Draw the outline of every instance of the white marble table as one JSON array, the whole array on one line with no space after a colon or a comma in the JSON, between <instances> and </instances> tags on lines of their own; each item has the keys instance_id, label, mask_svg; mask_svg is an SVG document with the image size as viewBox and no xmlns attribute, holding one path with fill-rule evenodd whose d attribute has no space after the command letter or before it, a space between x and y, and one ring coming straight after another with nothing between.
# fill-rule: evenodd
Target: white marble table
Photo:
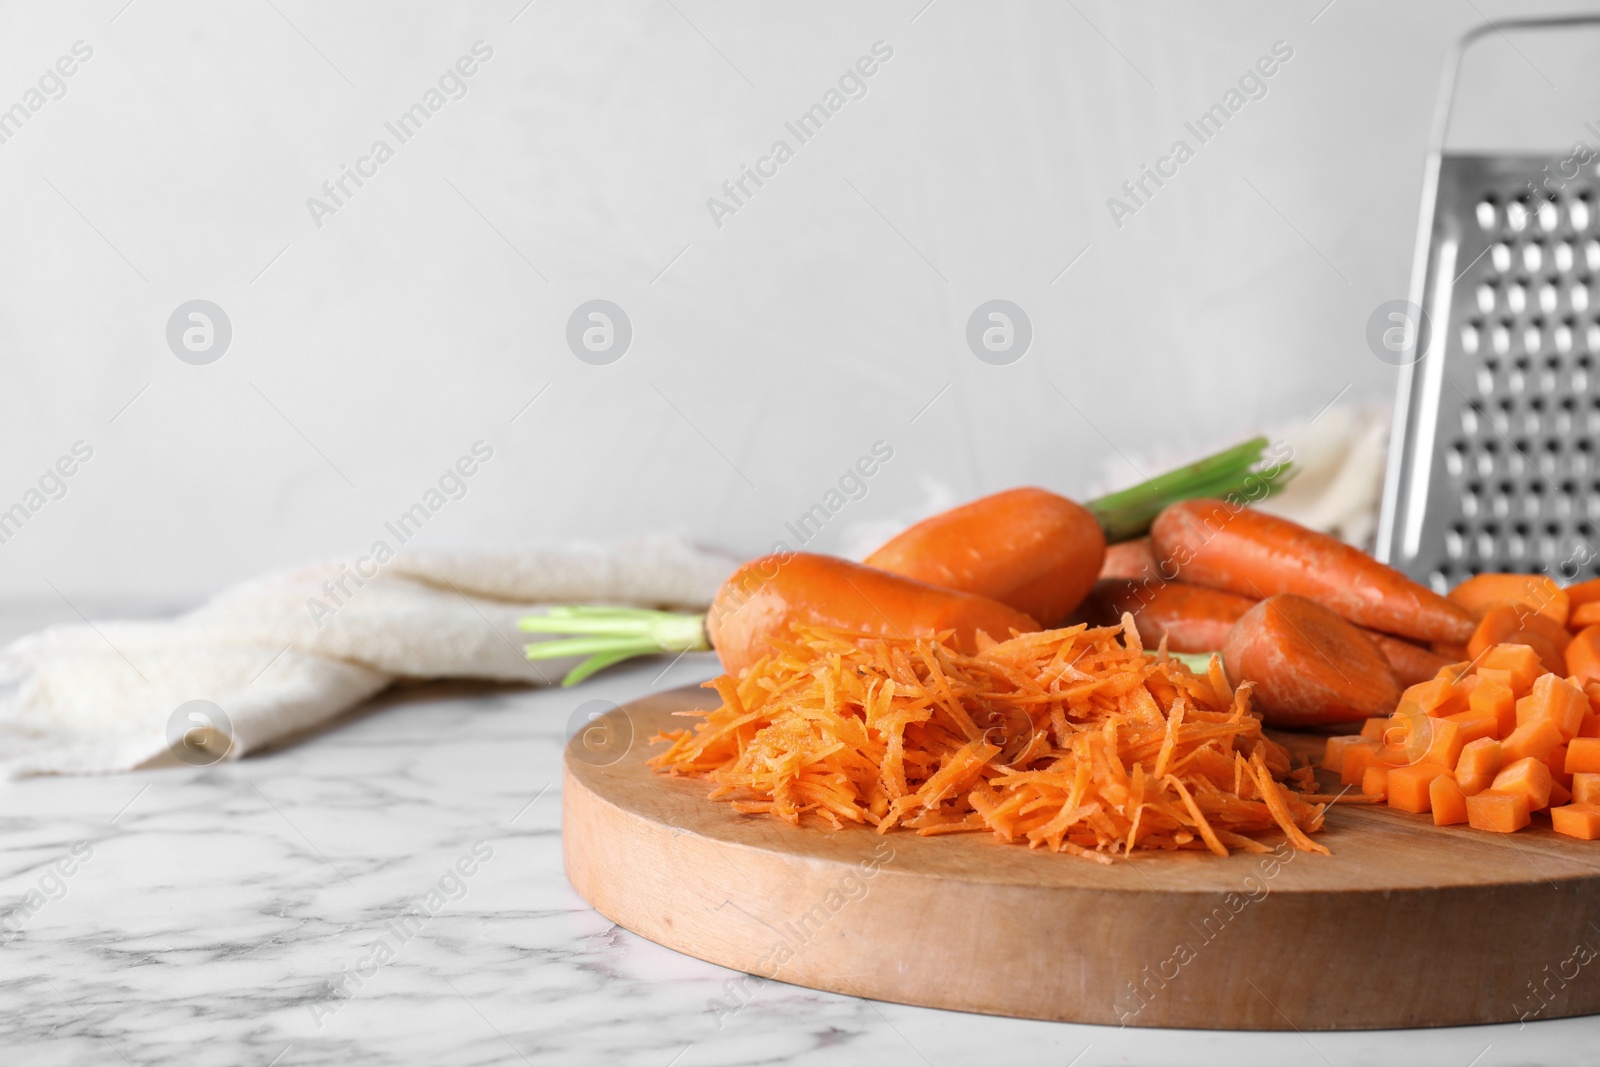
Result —
<instances>
[{"instance_id":1,"label":"white marble table","mask_svg":"<svg viewBox=\"0 0 1600 1067\"><path fill-rule=\"evenodd\" d=\"M657 946L610 924L576 896L563 875L559 835L559 762L568 716L587 698L617 701L710 676L710 660L691 656L664 673L660 662L614 671L573 692L430 686L392 695L299 744L232 763L95 778L41 778L0 785L0 910L38 905L0 931L0 1064L267 1064L604 1064L687 1067L704 1064L1156 1064L1422 1064L1454 1067L1595 1062L1600 1018L1436 1031L1327 1034L1143 1031L1029 1022L884 1004L767 982L739 1012L720 1018L707 1007L734 973Z\"/></svg>"}]
</instances>

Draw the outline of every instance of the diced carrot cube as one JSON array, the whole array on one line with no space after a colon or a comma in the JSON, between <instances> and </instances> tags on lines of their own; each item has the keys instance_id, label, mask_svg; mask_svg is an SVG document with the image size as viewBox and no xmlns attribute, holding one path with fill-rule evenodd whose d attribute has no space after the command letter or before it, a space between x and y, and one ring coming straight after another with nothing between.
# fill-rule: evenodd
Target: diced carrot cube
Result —
<instances>
[{"instance_id":1,"label":"diced carrot cube","mask_svg":"<svg viewBox=\"0 0 1600 1067\"><path fill-rule=\"evenodd\" d=\"M1517 702L1517 722L1519 726L1536 717L1547 717L1556 725L1564 741L1577 736L1585 716L1589 711L1587 698L1581 689L1554 674L1542 676L1535 681L1528 695Z\"/></svg>"},{"instance_id":2,"label":"diced carrot cube","mask_svg":"<svg viewBox=\"0 0 1600 1067\"><path fill-rule=\"evenodd\" d=\"M1437 677L1411 686L1404 691L1401 698L1401 707L1409 703L1424 713L1452 713L1466 707L1466 695L1455 691L1452 678Z\"/></svg>"},{"instance_id":3,"label":"diced carrot cube","mask_svg":"<svg viewBox=\"0 0 1600 1067\"><path fill-rule=\"evenodd\" d=\"M1520 697L1528 692L1536 678L1545 671L1537 653L1527 645L1509 644L1499 644L1485 652L1480 662L1480 674L1483 668L1509 671L1510 677L1510 687L1514 695Z\"/></svg>"},{"instance_id":4,"label":"diced carrot cube","mask_svg":"<svg viewBox=\"0 0 1600 1067\"><path fill-rule=\"evenodd\" d=\"M1448 596L1475 617L1483 617L1486 612L1500 606L1508 606L1524 614L1540 613L1556 625L1565 626L1570 610L1569 593L1546 574L1486 573L1468 578L1451 590Z\"/></svg>"},{"instance_id":5,"label":"diced carrot cube","mask_svg":"<svg viewBox=\"0 0 1600 1067\"><path fill-rule=\"evenodd\" d=\"M1581 772L1573 775L1573 783L1571 789L1575 802L1600 804L1600 774Z\"/></svg>"},{"instance_id":6,"label":"diced carrot cube","mask_svg":"<svg viewBox=\"0 0 1600 1067\"><path fill-rule=\"evenodd\" d=\"M1600 626L1589 626L1578 632L1565 650L1565 657L1567 672L1579 686L1600 678Z\"/></svg>"},{"instance_id":7,"label":"diced carrot cube","mask_svg":"<svg viewBox=\"0 0 1600 1067\"><path fill-rule=\"evenodd\" d=\"M1350 745L1362 742L1363 738L1359 735L1351 734L1331 736L1327 740L1322 765L1323 769L1335 772L1341 772L1347 749Z\"/></svg>"},{"instance_id":8,"label":"diced carrot cube","mask_svg":"<svg viewBox=\"0 0 1600 1067\"><path fill-rule=\"evenodd\" d=\"M1361 780L1361 791L1364 795L1379 797L1386 797L1388 790L1387 780L1391 770L1390 766L1377 760L1368 765Z\"/></svg>"},{"instance_id":9,"label":"diced carrot cube","mask_svg":"<svg viewBox=\"0 0 1600 1067\"><path fill-rule=\"evenodd\" d=\"M1464 794L1470 796L1489 788L1495 776L1500 770L1503 762L1500 741L1484 738L1469 743L1464 747L1457 764L1455 776L1458 785Z\"/></svg>"},{"instance_id":10,"label":"diced carrot cube","mask_svg":"<svg viewBox=\"0 0 1600 1067\"><path fill-rule=\"evenodd\" d=\"M1356 742L1346 745L1344 749L1344 757L1340 772L1342 785L1359 786L1366 770L1374 761L1378 748L1375 743L1359 738Z\"/></svg>"},{"instance_id":11,"label":"diced carrot cube","mask_svg":"<svg viewBox=\"0 0 1600 1067\"><path fill-rule=\"evenodd\" d=\"M1506 765L1495 777L1489 791L1496 793L1520 793L1526 797L1530 811L1544 809L1548 804L1553 780L1548 766L1538 759L1529 756Z\"/></svg>"},{"instance_id":12,"label":"diced carrot cube","mask_svg":"<svg viewBox=\"0 0 1600 1067\"><path fill-rule=\"evenodd\" d=\"M1591 602L1579 606L1573 610L1568 619L1568 628L1582 629L1592 625L1600 624L1600 602Z\"/></svg>"},{"instance_id":13,"label":"diced carrot cube","mask_svg":"<svg viewBox=\"0 0 1600 1067\"><path fill-rule=\"evenodd\" d=\"M1505 833L1513 832L1527 826L1531 820L1526 796L1521 793L1504 794L1488 790L1466 798L1469 825L1476 829Z\"/></svg>"},{"instance_id":14,"label":"diced carrot cube","mask_svg":"<svg viewBox=\"0 0 1600 1067\"><path fill-rule=\"evenodd\" d=\"M1366 719L1358 736L1372 741L1382 743L1384 732L1389 722L1389 717Z\"/></svg>"},{"instance_id":15,"label":"diced carrot cube","mask_svg":"<svg viewBox=\"0 0 1600 1067\"><path fill-rule=\"evenodd\" d=\"M1460 712L1447 717L1458 725L1463 745L1482 738L1499 738L1499 722L1495 712L1483 709ZM1509 689L1504 691L1509 704Z\"/></svg>"},{"instance_id":16,"label":"diced carrot cube","mask_svg":"<svg viewBox=\"0 0 1600 1067\"><path fill-rule=\"evenodd\" d=\"M1568 742L1566 756L1563 768L1567 773L1600 773L1600 738L1577 737Z\"/></svg>"},{"instance_id":17,"label":"diced carrot cube","mask_svg":"<svg viewBox=\"0 0 1600 1067\"><path fill-rule=\"evenodd\" d=\"M1554 781L1570 789L1572 776L1565 768L1568 746L1564 744L1557 746L1544 756L1541 761L1550 769Z\"/></svg>"},{"instance_id":18,"label":"diced carrot cube","mask_svg":"<svg viewBox=\"0 0 1600 1067\"><path fill-rule=\"evenodd\" d=\"M1484 665L1480 662L1473 670L1474 675L1481 679L1482 683L1496 682L1511 690L1514 686L1514 680L1511 671L1507 669L1490 667Z\"/></svg>"},{"instance_id":19,"label":"diced carrot cube","mask_svg":"<svg viewBox=\"0 0 1600 1067\"><path fill-rule=\"evenodd\" d=\"M1552 808L1550 812L1553 828L1556 832L1584 840L1593 840L1600 839L1600 806L1589 803L1574 803L1563 806Z\"/></svg>"},{"instance_id":20,"label":"diced carrot cube","mask_svg":"<svg viewBox=\"0 0 1600 1067\"><path fill-rule=\"evenodd\" d=\"M1454 779L1450 774L1440 774L1432 779L1429 785L1429 795L1430 807L1435 825L1455 825L1468 822L1467 799Z\"/></svg>"},{"instance_id":21,"label":"diced carrot cube","mask_svg":"<svg viewBox=\"0 0 1600 1067\"><path fill-rule=\"evenodd\" d=\"M1565 587L1565 591L1569 600L1569 609L1575 608L1588 603L1600 601L1600 578L1596 578ZM1569 610L1569 616L1568 623L1569 627L1576 628Z\"/></svg>"},{"instance_id":22,"label":"diced carrot cube","mask_svg":"<svg viewBox=\"0 0 1600 1067\"><path fill-rule=\"evenodd\" d=\"M1425 813L1431 810L1430 787L1432 781L1450 772L1443 766L1432 763L1422 763L1392 769L1387 776L1387 801L1389 806L1415 813Z\"/></svg>"},{"instance_id":23,"label":"diced carrot cube","mask_svg":"<svg viewBox=\"0 0 1600 1067\"><path fill-rule=\"evenodd\" d=\"M1535 718L1519 726L1507 737L1501 741L1503 763L1507 765L1527 757L1541 759L1561 743L1563 739L1556 725L1546 718Z\"/></svg>"},{"instance_id":24,"label":"diced carrot cube","mask_svg":"<svg viewBox=\"0 0 1600 1067\"><path fill-rule=\"evenodd\" d=\"M1509 685L1480 674L1483 679L1469 697L1469 710L1493 715L1497 724L1496 736L1505 736L1516 728L1516 700Z\"/></svg>"},{"instance_id":25,"label":"diced carrot cube","mask_svg":"<svg viewBox=\"0 0 1600 1067\"><path fill-rule=\"evenodd\" d=\"M1430 719L1419 725L1419 730L1427 735L1421 739L1426 745L1419 761L1433 763L1447 769L1454 768L1464 743L1458 723L1448 718Z\"/></svg>"},{"instance_id":26,"label":"diced carrot cube","mask_svg":"<svg viewBox=\"0 0 1600 1067\"><path fill-rule=\"evenodd\" d=\"M1549 803L1550 808L1560 807L1569 803L1573 800L1572 794L1560 781L1556 781L1552 783Z\"/></svg>"},{"instance_id":27,"label":"diced carrot cube","mask_svg":"<svg viewBox=\"0 0 1600 1067\"><path fill-rule=\"evenodd\" d=\"M1595 738L1600 738L1600 715L1592 711L1584 719L1578 733L1578 737Z\"/></svg>"}]
</instances>

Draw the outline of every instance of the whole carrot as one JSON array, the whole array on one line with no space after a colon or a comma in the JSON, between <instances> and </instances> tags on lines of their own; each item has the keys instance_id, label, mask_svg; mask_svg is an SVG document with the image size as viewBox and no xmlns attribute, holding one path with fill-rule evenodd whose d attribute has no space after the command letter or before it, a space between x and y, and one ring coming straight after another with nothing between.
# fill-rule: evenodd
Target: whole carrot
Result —
<instances>
[{"instance_id":1,"label":"whole carrot","mask_svg":"<svg viewBox=\"0 0 1600 1067\"><path fill-rule=\"evenodd\" d=\"M1158 576L1157 562L1147 536L1116 544L1107 546L1099 577L1103 579L1119 578L1142 579Z\"/></svg>"},{"instance_id":2,"label":"whole carrot","mask_svg":"<svg viewBox=\"0 0 1600 1067\"><path fill-rule=\"evenodd\" d=\"M1039 488L1018 488L997 493L935 515L903 531L866 558L866 565L928 583L997 599L1048 624L1059 622L1083 599L1098 576L1106 549L1105 535L1091 511L1066 498Z\"/></svg>"},{"instance_id":3,"label":"whole carrot","mask_svg":"<svg viewBox=\"0 0 1600 1067\"><path fill-rule=\"evenodd\" d=\"M1003 641L1015 630L1028 633L1041 628L1032 617L997 601L931 585L838 558L804 553L778 553L745 563L722 584L705 616L628 608L563 606L519 621L524 632L563 634L563 638L532 643L524 647L529 660L588 656L563 679L570 686L603 668L635 656L664 652L716 651L726 672L735 674L773 650L772 642L795 622L898 637L928 636L954 630L953 644L962 651L976 652L978 631Z\"/></svg>"},{"instance_id":4,"label":"whole carrot","mask_svg":"<svg viewBox=\"0 0 1600 1067\"><path fill-rule=\"evenodd\" d=\"M1233 493L1251 501L1267 498L1281 487L1291 471L1286 460L1261 470L1268 440L1261 437L1083 505L1046 490L1030 487L998 492L920 521L889 541L865 559L869 565L918 580L999 600L1051 626L1062 621L1079 605L1101 573L1109 544L1143 536L1153 518L1174 501Z\"/></svg>"},{"instance_id":5,"label":"whole carrot","mask_svg":"<svg viewBox=\"0 0 1600 1067\"><path fill-rule=\"evenodd\" d=\"M1236 684L1248 679L1255 684L1251 698L1267 723L1280 726L1319 725L1390 714L1400 699L1402 689L1387 661L1367 636L1333 611L1310 599L1293 595L1276 595L1260 602L1236 622L1222 648L1227 677Z\"/></svg>"},{"instance_id":6,"label":"whole carrot","mask_svg":"<svg viewBox=\"0 0 1600 1067\"><path fill-rule=\"evenodd\" d=\"M1158 516L1151 528L1152 545L1158 558L1170 561L1184 581L1247 596L1267 597L1292 593L1318 601L1349 621L1382 632L1421 641L1466 642L1474 630L1473 618L1462 608L1349 545L1285 519L1246 508L1235 509L1222 500L1197 499L1171 505Z\"/></svg>"},{"instance_id":7,"label":"whole carrot","mask_svg":"<svg viewBox=\"0 0 1600 1067\"><path fill-rule=\"evenodd\" d=\"M1456 661L1407 641L1371 630L1363 630L1365 634L1377 647L1389 664L1401 686L1408 686L1429 680L1435 677L1440 669Z\"/></svg>"},{"instance_id":8,"label":"whole carrot","mask_svg":"<svg viewBox=\"0 0 1600 1067\"><path fill-rule=\"evenodd\" d=\"M796 552L765 557L743 564L721 587L706 618L706 632L728 673L736 673L771 650L770 640L796 622L903 637L928 636L953 629L955 647L969 653L976 651L976 633L980 630L997 639L1007 639L1013 629L1026 633L1041 629L1034 617L994 600L926 583L834 557Z\"/></svg>"},{"instance_id":9,"label":"whole carrot","mask_svg":"<svg viewBox=\"0 0 1600 1067\"><path fill-rule=\"evenodd\" d=\"M1205 653L1219 650L1236 622L1255 605L1256 601L1229 593L1178 582L1141 582L1130 579L1102 579L1096 583L1080 613L1085 620L1096 625L1112 625L1126 612L1134 618L1142 643L1148 648L1155 648L1165 638L1169 652Z\"/></svg>"}]
</instances>

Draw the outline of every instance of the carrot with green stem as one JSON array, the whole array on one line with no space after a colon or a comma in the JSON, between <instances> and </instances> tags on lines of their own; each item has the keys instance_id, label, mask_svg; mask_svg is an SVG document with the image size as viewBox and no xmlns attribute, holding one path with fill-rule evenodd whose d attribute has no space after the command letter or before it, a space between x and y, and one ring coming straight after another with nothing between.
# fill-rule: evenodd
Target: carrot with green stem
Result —
<instances>
[{"instance_id":1,"label":"carrot with green stem","mask_svg":"<svg viewBox=\"0 0 1600 1067\"><path fill-rule=\"evenodd\" d=\"M1107 545L1141 537L1165 506L1198 496L1240 494L1254 502L1280 490L1290 474L1287 462L1260 469L1268 440L1262 436L1192 464L1082 505L1047 490L1029 487L1003 491L935 515L908 528L867 557L866 564L923 581L996 599L1034 616L1047 626L1059 623L1082 602L1100 576Z\"/></svg>"},{"instance_id":2,"label":"carrot with green stem","mask_svg":"<svg viewBox=\"0 0 1600 1067\"><path fill-rule=\"evenodd\" d=\"M520 621L524 632L565 635L525 646L530 660L587 656L563 681L567 686L636 655L716 649L731 674L758 658L791 621L910 636L954 629L963 644L980 628L996 639L1062 621L1097 580L1106 543L1140 536L1163 506L1202 493L1236 493L1255 501L1278 491L1290 472L1286 462L1262 469L1266 438L1259 438L1084 506L1040 489L1011 489L919 522L874 553L864 565L802 553L780 553L745 564L721 587L707 616L613 607L558 607Z\"/></svg>"}]
</instances>

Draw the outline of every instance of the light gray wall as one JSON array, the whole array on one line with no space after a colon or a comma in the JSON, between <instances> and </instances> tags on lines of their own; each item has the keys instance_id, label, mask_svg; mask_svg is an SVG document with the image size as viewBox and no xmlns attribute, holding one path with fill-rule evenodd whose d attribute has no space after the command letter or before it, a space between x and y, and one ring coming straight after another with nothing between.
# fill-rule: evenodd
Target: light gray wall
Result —
<instances>
[{"instance_id":1,"label":"light gray wall","mask_svg":"<svg viewBox=\"0 0 1600 1067\"><path fill-rule=\"evenodd\" d=\"M894 453L813 544L848 549L919 509L1023 482L1084 494L1119 473L1115 457L1232 441L1264 424L1313 413L1335 397L1388 400L1395 372L1368 354L1363 335L1372 308L1406 292L1428 121L1447 44L1479 17L1467 3L997 3L742 5L689 0L630 3L318 4L304 0L219 4L110 0L89 4L5 4L0 20L0 108L18 101L79 40L94 52L0 149L0 508L18 501L80 439L94 454L0 551L0 596L183 601L260 570L365 547L480 439L494 452L413 544L496 546L675 529L745 553L764 549L881 439ZM1021 305L1036 334L1027 355L1008 367L980 363L964 341L969 314L993 297ZM632 347L609 366L581 363L564 341L569 314L595 297L615 301L632 320ZM197 297L221 306L234 330L229 350L208 366L180 362L166 342L168 316ZM1294 54L1209 144L1183 129L1281 40ZM494 53L406 145L384 128L481 39ZM784 129L881 40L893 55L806 145ZM1195 156L1119 229L1105 202L1181 137ZM381 137L397 151L336 213L314 221L306 200ZM782 137L796 154L719 227L706 202ZM1481 0L1490 17L1524 8Z\"/></svg>"}]
</instances>

